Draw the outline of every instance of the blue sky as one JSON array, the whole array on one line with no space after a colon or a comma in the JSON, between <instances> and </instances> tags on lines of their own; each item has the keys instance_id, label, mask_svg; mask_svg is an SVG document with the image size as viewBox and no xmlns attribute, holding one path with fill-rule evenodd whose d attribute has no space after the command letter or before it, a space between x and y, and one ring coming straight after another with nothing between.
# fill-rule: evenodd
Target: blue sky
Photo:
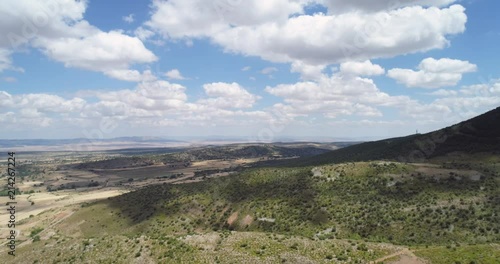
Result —
<instances>
[{"instance_id":1,"label":"blue sky","mask_svg":"<svg viewBox=\"0 0 500 264\"><path fill-rule=\"evenodd\" d=\"M182 136L206 137L216 135L266 141L285 137L299 139L384 138L434 130L463 120L500 106L500 74L497 66L500 37L500 20L496 12L500 7L499 1L411 0L392 5L392 1L293 0L247 1L237 0L105 1L19 0L1 2L0 7L0 124L0 138L61 138L143 136L177 137Z\"/></svg>"}]
</instances>

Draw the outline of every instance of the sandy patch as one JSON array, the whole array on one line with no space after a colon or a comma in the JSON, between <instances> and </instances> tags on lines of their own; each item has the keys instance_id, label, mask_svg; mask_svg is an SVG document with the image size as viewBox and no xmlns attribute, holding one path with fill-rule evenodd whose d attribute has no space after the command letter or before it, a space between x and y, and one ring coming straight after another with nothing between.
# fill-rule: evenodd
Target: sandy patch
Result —
<instances>
[{"instance_id":1,"label":"sandy patch","mask_svg":"<svg viewBox=\"0 0 500 264\"><path fill-rule=\"evenodd\" d=\"M248 226L252 224L253 222L253 217L249 215L246 215L244 219L241 221L241 225L244 227L248 225Z\"/></svg>"},{"instance_id":2,"label":"sandy patch","mask_svg":"<svg viewBox=\"0 0 500 264\"><path fill-rule=\"evenodd\" d=\"M388 262L390 264L425 264L425 262L414 256L410 256L405 254L406 255L401 255L399 259L394 261Z\"/></svg>"},{"instance_id":3,"label":"sandy patch","mask_svg":"<svg viewBox=\"0 0 500 264\"><path fill-rule=\"evenodd\" d=\"M426 264L426 262L417 257L412 251L407 248L404 248L403 250L396 252L373 261L369 263L372 264L382 263L390 259L396 258L397 257L399 259L388 262L388 263L397 264Z\"/></svg>"},{"instance_id":4,"label":"sandy patch","mask_svg":"<svg viewBox=\"0 0 500 264\"><path fill-rule=\"evenodd\" d=\"M238 212L234 212L228 219L227 222L229 225L233 225L233 223L237 220L239 212L238 214Z\"/></svg>"}]
</instances>

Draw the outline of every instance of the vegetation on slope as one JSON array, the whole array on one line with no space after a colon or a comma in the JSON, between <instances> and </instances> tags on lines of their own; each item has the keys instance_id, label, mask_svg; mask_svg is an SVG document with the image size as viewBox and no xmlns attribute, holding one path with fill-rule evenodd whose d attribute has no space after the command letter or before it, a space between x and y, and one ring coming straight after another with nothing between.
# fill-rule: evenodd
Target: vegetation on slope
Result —
<instances>
[{"instance_id":1,"label":"vegetation on slope","mask_svg":"<svg viewBox=\"0 0 500 264\"><path fill-rule=\"evenodd\" d=\"M156 164L181 163L186 163L203 160L226 159L254 158L273 157L304 157L318 155L330 151L331 147L313 146L306 144L302 146L285 146L279 144L247 144L209 147L197 148L175 153L171 153L160 155L145 155L129 157L121 157L93 162L83 163L76 166L77 169L109 169L128 168L148 166Z\"/></svg>"},{"instance_id":2,"label":"vegetation on slope","mask_svg":"<svg viewBox=\"0 0 500 264\"><path fill-rule=\"evenodd\" d=\"M302 166L357 161L384 160L395 160L403 162L417 162L454 153L460 153L471 154L483 152L489 152L495 154L500 154L500 107L495 109L474 118L446 128L425 134L410 135L406 137L394 138L372 142L368 142L351 146L312 157L306 158L300 161L294 161L294 166Z\"/></svg>"},{"instance_id":3,"label":"vegetation on slope","mask_svg":"<svg viewBox=\"0 0 500 264\"><path fill-rule=\"evenodd\" d=\"M465 247L458 259L481 259L467 257L469 244L500 243L499 159L495 158L486 163L478 162L431 164L423 165L388 162L367 162L338 164L318 167L250 169L233 176L189 184L173 185L168 184L151 186L97 203L86 205L58 226L58 235L74 241L99 241L99 248L117 241L121 258L147 254L151 258L171 263L181 258L201 262L205 261L214 262L216 257L223 254L236 261L277 262L276 258L294 259L302 257L309 261L349 263L366 263L383 255L374 243L386 242L401 245L436 248L456 247L457 243ZM210 234L224 237L219 244L214 242L216 249L201 249L203 242L199 245L189 240L209 240ZM95 260L98 256L65 252L65 258L90 257ZM306 253L301 241L307 241L308 247L319 247L317 251ZM253 240L262 233L277 238ZM89 249L79 245L85 242L73 242L75 248L84 251ZM344 248L341 244L352 240L355 246ZM225 245L224 239L234 236L233 242ZM421 250L421 256L428 256L430 251ZM241 234L249 234L249 238L243 239ZM136 247L129 247L138 240ZM480 178L468 177L478 174ZM439 260L434 263L447 263Z\"/></svg>"}]
</instances>

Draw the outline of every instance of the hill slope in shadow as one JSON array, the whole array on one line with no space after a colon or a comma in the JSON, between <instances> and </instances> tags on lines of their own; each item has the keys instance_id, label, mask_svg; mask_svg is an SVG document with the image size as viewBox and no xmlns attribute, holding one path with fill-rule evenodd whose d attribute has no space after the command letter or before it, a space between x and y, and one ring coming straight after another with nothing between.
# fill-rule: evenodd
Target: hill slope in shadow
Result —
<instances>
[{"instance_id":1,"label":"hill slope in shadow","mask_svg":"<svg viewBox=\"0 0 500 264\"><path fill-rule=\"evenodd\" d=\"M316 165L332 163L376 160L395 160L403 162L419 162L431 158L443 156L454 153L472 154L476 153L487 152L495 154L500 153L500 107L473 118L440 130L424 134L419 134L370 142L363 143L336 150L316 156L295 161L293 166L301 166Z\"/></svg>"}]
</instances>

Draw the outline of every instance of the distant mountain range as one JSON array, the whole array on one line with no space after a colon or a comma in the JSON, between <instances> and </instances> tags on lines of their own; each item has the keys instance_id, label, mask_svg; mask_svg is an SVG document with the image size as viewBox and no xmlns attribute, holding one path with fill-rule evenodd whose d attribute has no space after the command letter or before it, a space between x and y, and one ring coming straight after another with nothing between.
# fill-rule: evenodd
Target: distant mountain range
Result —
<instances>
[{"instance_id":1,"label":"distant mountain range","mask_svg":"<svg viewBox=\"0 0 500 264\"><path fill-rule=\"evenodd\" d=\"M213 145L223 145L235 143L270 143L268 142L250 142L248 138L240 137L209 136L205 137L191 137L187 136L183 137L145 137L133 136L131 137L122 137L103 139L89 139L85 138L65 139L0 139L0 149L6 150L31 151L92 151L113 150L124 149L122 150L143 149L162 148L204 146ZM342 146L360 142L359 140L334 138L321 138L314 142L333 142ZM305 142L313 142L313 140L308 141L289 138L277 138L273 141L278 144L281 142L298 143Z\"/></svg>"},{"instance_id":2,"label":"distant mountain range","mask_svg":"<svg viewBox=\"0 0 500 264\"><path fill-rule=\"evenodd\" d=\"M163 144L172 143L186 143L182 141L158 137L117 137L119 138L103 139L89 139L85 138L67 139L0 139L0 148L10 149L15 148L20 148L33 150L70 150L76 146L87 146L94 145L99 148L130 148L135 146L142 147L148 146L157 147Z\"/></svg>"}]
</instances>

